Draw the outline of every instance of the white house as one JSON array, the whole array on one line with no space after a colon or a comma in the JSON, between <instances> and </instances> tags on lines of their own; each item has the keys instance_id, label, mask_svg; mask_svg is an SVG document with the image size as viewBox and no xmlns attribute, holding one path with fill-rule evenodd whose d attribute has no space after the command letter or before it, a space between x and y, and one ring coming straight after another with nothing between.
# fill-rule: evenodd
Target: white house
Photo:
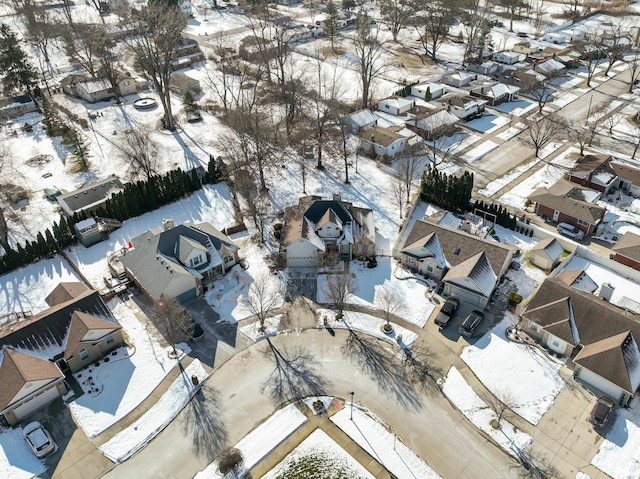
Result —
<instances>
[{"instance_id":1,"label":"white house","mask_svg":"<svg viewBox=\"0 0 640 479\"><path fill-rule=\"evenodd\" d=\"M280 250L285 254L288 266L294 268L319 266L327 256L333 253L338 259L349 260L357 256L370 256L375 254L375 228L372 209L356 207L351 203L342 201L340 195L334 195L332 200L324 200L317 196L301 197L298 205L285 208L285 222L282 232Z\"/></svg>"},{"instance_id":2,"label":"white house","mask_svg":"<svg viewBox=\"0 0 640 479\"><path fill-rule=\"evenodd\" d=\"M408 98L393 96L379 101L377 107L378 110L397 116L402 115L412 109L415 105L415 100Z\"/></svg>"},{"instance_id":3,"label":"white house","mask_svg":"<svg viewBox=\"0 0 640 479\"><path fill-rule=\"evenodd\" d=\"M553 58L551 58L543 62L539 63L534 66L534 70L548 77L554 77L562 74L566 69L564 64Z\"/></svg>"},{"instance_id":4,"label":"white house","mask_svg":"<svg viewBox=\"0 0 640 479\"><path fill-rule=\"evenodd\" d=\"M432 140L447 132L454 125L459 121L459 118L442 107L406 120L407 127L414 131L423 138L428 140Z\"/></svg>"},{"instance_id":5,"label":"white house","mask_svg":"<svg viewBox=\"0 0 640 479\"><path fill-rule=\"evenodd\" d=\"M427 95L427 90L429 93L429 98L432 100L439 98L446 92L446 88L444 84L440 83L428 82L413 85L411 88L411 96L419 98L426 101Z\"/></svg>"},{"instance_id":6,"label":"white house","mask_svg":"<svg viewBox=\"0 0 640 479\"><path fill-rule=\"evenodd\" d=\"M177 4L183 14L189 17L193 16L192 8L192 4L190 0L177 0Z\"/></svg>"},{"instance_id":7,"label":"white house","mask_svg":"<svg viewBox=\"0 0 640 479\"><path fill-rule=\"evenodd\" d=\"M471 81L477 79L477 74L459 71L453 71L445 73L441 76L441 82L447 85L456 87L460 88L469 85Z\"/></svg>"},{"instance_id":8,"label":"white house","mask_svg":"<svg viewBox=\"0 0 640 479\"><path fill-rule=\"evenodd\" d=\"M520 53L515 52L511 51L504 51L500 52L495 52L493 55L493 60L500 63L505 64L511 65L519 62L523 57Z\"/></svg>"},{"instance_id":9,"label":"white house","mask_svg":"<svg viewBox=\"0 0 640 479\"><path fill-rule=\"evenodd\" d=\"M394 126L384 128L380 127L376 127L368 129L361 133L360 140L360 146L363 151L373 157L379 157L392 158L404 151L408 140L406 136L400 133L404 126Z\"/></svg>"},{"instance_id":10,"label":"white house","mask_svg":"<svg viewBox=\"0 0 640 479\"><path fill-rule=\"evenodd\" d=\"M520 90L519 87L502 83L492 82L483 82L482 84L474 86L473 85L470 91L471 96L477 97L485 100L492 106L505 102L513 101Z\"/></svg>"},{"instance_id":11,"label":"white house","mask_svg":"<svg viewBox=\"0 0 640 479\"><path fill-rule=\"evenodd\" d=\"M367 109L363 109L342 117L342 122L350 128L353 133L357 133L365 129L376 125L377 118L371 111Z\"/></svg>"},{"instance_id":12,"label":"white house","mask_svg":"<svg viewBox=\"0 0 640 479\"><path fill-rule=\"evenodd\" d=\"M467 95L448 94L443 97L440 100L441 105L454 115L461 119L466 120L479 116L484 110L487 101L482 99L475 98Z\"/></svg>"},{"instance_id":13,"label":"white house","mask_svg":"<svg viewBox=\"0 0 640 479\"><path fill-rule=\"evenodd\" d=\"M12 119L33 111L36 111L38 107L33 98L29 94L7 98L0 99L0 120L7 120Z\"/></svg>"},{"instance_id":14,"label":"white house","mask_svg":"<svg viewBox=\"0 0 640 479\"><path fill-rule=\"evenodd\" d=\"M476 63L468 65L468 70L472 72L478 73L484 75L492 75L498 73L499 66L496 62L492 61L486 61L482 63Z\"/></svg>"}]
</instances>

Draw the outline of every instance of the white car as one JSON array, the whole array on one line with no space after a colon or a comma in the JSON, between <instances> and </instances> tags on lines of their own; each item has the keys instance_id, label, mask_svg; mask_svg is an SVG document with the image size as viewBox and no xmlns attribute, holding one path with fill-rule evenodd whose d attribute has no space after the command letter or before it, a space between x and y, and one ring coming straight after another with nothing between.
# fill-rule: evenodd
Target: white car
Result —
<instances>
[{"instance_id":1,"label":"white car","mask_svg":"<svg viewBox=\"0 0 640 479\"><path fill-rule=\"evenodd\" d=\"M559 223L557 226L557 231L561 234L575 240L580 241L584 238L584 232L576 227L570 224L566 223Z\"/></svg>"},{"instance_id":2,"label":"white car","mask_svg":"<svg viewBox=\"0 0 640 479\"><path fill-rule=\"evenodd\" d=\"M57 446L46 429L37 420L24 427L23 432L25 439L31 448L36 457L41 458L57 450Z\"/></svg>"}]
</instances>

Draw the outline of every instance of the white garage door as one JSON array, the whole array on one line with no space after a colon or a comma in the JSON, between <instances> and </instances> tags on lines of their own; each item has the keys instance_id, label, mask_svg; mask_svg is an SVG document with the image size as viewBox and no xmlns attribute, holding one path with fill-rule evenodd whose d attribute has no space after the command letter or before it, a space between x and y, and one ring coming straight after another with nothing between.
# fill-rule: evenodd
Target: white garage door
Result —
<instances>
[{"instance_id":1,"label":"white garage door","mask_svg":"<svg viewBox=\"0 0 640 479\"><path fill-rule=\"evenodd\" d=\"M58 389L54 385L48 389L24 403L14 409L15 414L17 419L20 420L38 410L38 409L51 402L60 396Z\"/></svg>"}]
</instances>

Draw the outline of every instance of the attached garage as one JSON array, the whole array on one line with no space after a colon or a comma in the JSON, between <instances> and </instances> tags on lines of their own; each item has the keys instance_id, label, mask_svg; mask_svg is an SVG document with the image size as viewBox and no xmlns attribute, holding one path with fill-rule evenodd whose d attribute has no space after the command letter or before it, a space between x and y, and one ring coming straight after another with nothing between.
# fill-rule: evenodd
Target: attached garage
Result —
<instances>
[{"instance_id":1,"label":"attached garage","mask_svg":"<svg viewBox=\"0 0 640 479\"><path fill-rule=\"evenodd\" d=\"M34 395L28 397L20 401L19 405L15 407L12 406L12 411L15 418L19 421L52 402L62 395L56 384L52 384L45 389L37 391Z\"/></svg>"},{"instance_id":2,"label":"attached garage","mask_svg":"<svg viewBox=\"0 0 640 479\"><path fill-rule=\"evenodd\" d=\"M304 238L300 238L286 247L287 267L318 267L318 254L320 250L313 244Z\"/></svg>"}]
</instances>

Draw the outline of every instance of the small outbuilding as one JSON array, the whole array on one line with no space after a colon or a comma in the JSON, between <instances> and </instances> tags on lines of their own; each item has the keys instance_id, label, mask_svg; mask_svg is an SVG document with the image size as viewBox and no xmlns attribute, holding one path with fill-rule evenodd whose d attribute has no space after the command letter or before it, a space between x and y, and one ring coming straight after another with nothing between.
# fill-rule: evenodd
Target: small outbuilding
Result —
<instances>
[{"instance_id":1,"label":"small outbuilding","mask_svg":"<svg viewBox=\"0 0 640 479\"><path fill-rule=\"evenodd\" d=\"M549 238L540 241L531 249L530 256L530 262L545 271L551 271L560 261L564 252L564 249L560 243L556 238Z\"/></svg>"}]
</instances>

